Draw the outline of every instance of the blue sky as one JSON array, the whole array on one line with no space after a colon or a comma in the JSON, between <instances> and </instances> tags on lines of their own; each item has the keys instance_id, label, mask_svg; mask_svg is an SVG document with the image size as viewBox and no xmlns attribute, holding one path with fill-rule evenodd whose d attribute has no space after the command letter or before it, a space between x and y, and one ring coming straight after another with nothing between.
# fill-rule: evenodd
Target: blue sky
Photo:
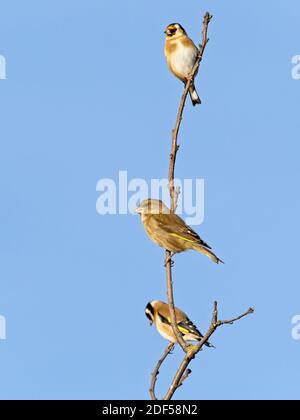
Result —
<instances>
[{"instance_id":1,"label":"blue sky","mask_svg":"<svg viewBox=\"0 0 300 420\"><path fill-rule=\"evenodd\" d=\"M176 256L174 274L176 303L187 312L200 329L205 331L210 321L213 300L218 299L221 319L235 316L252 306L256 309L255 315L233 326L220 329L211 340L218 349L203 351L192 365L193 373L175 396L182 399L299 398L300 362L300 342L291 338L291 317L300 313L299 256L299 103L300 82L292 79L292 57L300 54L299 35L300 3L296 0L281 2L242 1L140 1L54 0L22 2L11 0L2 2L0 21L0 53L7 62L7 80L0 80L0 187L1 195L0 218L0 312L7 320L7 341L0 341L0 398L141 399L148 398L150 374L166 343L148 323L144 315L144 306L151 299L166 299L163 251L147 240L138 216L101 216L96 213L96 182L102 178L117 179L119 170L127 170L129 178L161 178L167 175L170 134L174 122L182 86L167 70L163 50L163 30L169 22L180 21L195 41L200 41L202 16L207 9L215 16L209 30L210 42L196 83L204 105L194 108L188 104L182 128L176 175L181 178L205 178L205 221L197 230L226 262L225 266L216 266L203 256L193 253ZM177 350L159 376L158 395L163 394L181 357Z\"/></svg>"}]
</instances>

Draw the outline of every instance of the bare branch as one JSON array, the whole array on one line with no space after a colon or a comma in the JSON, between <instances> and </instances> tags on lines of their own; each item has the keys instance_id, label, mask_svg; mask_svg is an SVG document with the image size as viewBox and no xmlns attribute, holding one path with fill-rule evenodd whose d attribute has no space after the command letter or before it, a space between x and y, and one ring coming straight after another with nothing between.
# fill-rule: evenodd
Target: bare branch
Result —
<instances>
[{"instance_id":1,"label":"bare branch","mask_svg":"<svg viewBox=\"0 0 300 420\"><path fill-rule=\"evenodd\" d=\"M178 387L182 386L184 381L185 381L192 372L191 369L188 368L188 370L187 368L184 374L181 378L179 382Z\"/></svg>"},{"instance_id":2,"label":"bare branch","mask_svg":"<svg viewBox=\"0 0 300 420\"><path fill-rule=\"evenodd\" d=\"M172 328L178 343L179 343L185 353L187 350L187 345L182 336L182 335L177 326L175 310L174 297L173 289L172 270L171 252L170 251L166 251L166 263L167 285L167 290L168 302L170 314Z\"/></svg>"},{"instance_id":3,"label":"bare branch","mask_svg":"<svg viewBox=\"0 0 300 420\"><path fill-rule=\"evenodd\" d=\"M169 344L166 348L162 356L157 363L157 364L151 376L151 383L149 391L151 396L152 401L153 400L157 400L157 398L155 392L155 388L157 379L159 372L159 370L161 366L167 357L172 351L174 349L174 345L173 343L169 343Z\"/></svg>"},{"instance_id":4,"label":"bare branch","mask_svg":"<svg viewBox=\"0 0 300 420\"><path fill-rule=\"evenodd\" d=\"M203 21L202 38L202 43L200 46L196 62L186 84L180 103L175 126L172 132L172 143L169 166L169 188L171 200L171 212L175 214L179 195L178 189L175 189L174 183L176 159L179 148L177 141L179 132L181 125L184 109L188 93L195 76L197 74L207 44L209 40L207 36L208 26L212 18L212 16L207 12L204 17ZM166 262L167 288L168 302L170 313L172 328L178 342L184 351L187 352L187 346L182 337L182 335L177 326L176 319L173 288L172 273L172 268L171 253L166 250Z\"/></svg>"},{"instance_id":5,"label":"bare branch","mask_svg":"<svg viewBox=\"0 0 300 420\"><path fill-rule=\"evenodd\" d=\"M237 321L238 321L248 315L254 313L254 309L253 308L249 308L246 312L238 317L231 320L223 321L219 321L218 323L218 327L222 325L231 325Z\"/></svg>"},{"instance_id":6,"label":"bare branch","mask_svg":"<svg viewBox=\"0 0 300 420\"><path fill-rule=\"evenodd\" d=\"M203 347L218 328L223 325L231 325L245 317L249 315L254 313L254 309L251 308L247 311L241 315L235 318L228 321L224 321L218 320L218 306L217 302L214 302L213 312L212 316L212 320L208 331L199 344L195 346L190 346L178 370L175 375L170 387L164 399L165 400L170 400L173 396L175 392L181 385L186 376L185 372L191 362L195 357L197 353L201 351Z\"/></svg>"}]
</instances>

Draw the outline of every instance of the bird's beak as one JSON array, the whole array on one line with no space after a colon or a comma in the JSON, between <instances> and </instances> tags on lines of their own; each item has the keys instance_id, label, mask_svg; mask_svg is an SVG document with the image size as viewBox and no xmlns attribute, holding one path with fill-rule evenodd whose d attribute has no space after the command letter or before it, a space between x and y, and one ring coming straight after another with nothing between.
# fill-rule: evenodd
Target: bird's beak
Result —
<instances>
[{"instance_id":1,"label":"bird's beak","mask_svg":"<svg viewBox=\"0 0 300 420\"><path fill-rule=\"evenodd\" d=\"M142 214L143 211L141 207L137 207L134 211L136 212L134 213L141 214Z\"/></svg>"},{"instance_id":2,"label":"bird's beak","mask_svg":"<svg viewBox=\"0 0 300 420\"><path fill-rule=\"evenodd\" d=\"M167 29L163 32L168 36L172 35L172 33L170 29Z\"/></svg>"}]
</instances>

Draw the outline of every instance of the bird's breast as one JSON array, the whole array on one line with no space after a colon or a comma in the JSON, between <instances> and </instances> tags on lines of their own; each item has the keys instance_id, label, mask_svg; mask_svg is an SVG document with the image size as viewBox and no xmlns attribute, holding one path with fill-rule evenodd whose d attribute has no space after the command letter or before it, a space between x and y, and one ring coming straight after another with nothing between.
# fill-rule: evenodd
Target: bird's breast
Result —
<instances>
[{"instance_id":1,"label":"bird's breast","mask_svg":"<svg viewBox=\"0 0 300 420\"><path fill-rule=\"evenodd\" d=\"M178 78L182 79L186 79L190 74L192 70L196 60L197 56L197 50L194 45L189 43L185 43L179 40L177 40L176 44L169 48L169 54L167 54L168 59L168 63L171 70Z\"/></svg>"}]
</instances>

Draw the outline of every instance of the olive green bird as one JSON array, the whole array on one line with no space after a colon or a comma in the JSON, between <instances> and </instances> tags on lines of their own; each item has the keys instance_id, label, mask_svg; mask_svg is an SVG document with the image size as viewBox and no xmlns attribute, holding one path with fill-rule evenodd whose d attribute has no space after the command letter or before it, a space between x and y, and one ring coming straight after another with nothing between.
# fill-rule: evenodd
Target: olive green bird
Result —
<instances>
[{"instance_id":1,"label":"olive green bird","mask_svg":"<svg viewBox=\"0 0 300 420\"><path fill-rule=\"evenodd\" d=\"M151 240L159 246L175 254L189 250L195 250L207 256L214 262L218 264L224 262L211 251L211 247L201 239L199 235L194 231L176 214L172 214L170 210L161 200L152 199L148 199L143 201L135 211L136 213L140 214L142 222L147 233Z\"/></svg>"}]
</instances>

